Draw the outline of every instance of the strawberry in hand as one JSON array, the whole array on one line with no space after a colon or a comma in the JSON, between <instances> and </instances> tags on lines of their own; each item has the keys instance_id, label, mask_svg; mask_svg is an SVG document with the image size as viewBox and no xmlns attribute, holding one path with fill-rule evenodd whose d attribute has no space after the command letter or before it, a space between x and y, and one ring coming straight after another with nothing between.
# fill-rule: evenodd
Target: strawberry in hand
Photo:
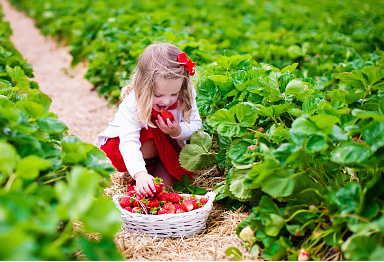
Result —
<instances>
[{"instance_id":1,"label":"strawberry in hand","mask_svg":"<svg viewBox=\"0 0 384 262\"><path fill-rule=\"evenodd\" d=\"M155 186L155 191L153 192L154 196L155 197L161 193L162 191L163 193L163 189L164 183L162 183L162 179L158 177L156 177L154 178Z\"/></svg>"},{"instance_id":2,"label":"strawberry in hand","mask_svg":"<svg viewBox=\"0 0 384 262\"><path fill-rule=\"evenodd\" d=\"M174 117L172 113L166 110L161 110L161 112L160 113L162 118L165 123L167 123L167 119L169 118L172 122L174 119Z\"/></svg>"}]
</instances>

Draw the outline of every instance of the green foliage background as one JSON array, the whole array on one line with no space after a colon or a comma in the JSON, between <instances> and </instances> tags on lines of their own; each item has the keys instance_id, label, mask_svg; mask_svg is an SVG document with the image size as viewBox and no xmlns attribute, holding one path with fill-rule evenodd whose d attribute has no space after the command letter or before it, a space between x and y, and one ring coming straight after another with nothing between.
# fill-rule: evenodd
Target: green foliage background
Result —
<instances>
[{"instance_id":1,"label":"green foliage background","mask_svg":"<svg viewBox=\"0 0 384 262\"><path fill-rule=\"evenodd\" d=\"M198 77L194 76L198 94L198 107L204 122L205 133L199 132L181 154L181 161L184 166L193 170L215 162L225 172L226 180L217 186L218 199L235 206L242 204L252 208L250 216L237 227L239 236L254 255L273 260L289 259L296 260L300 249L305 248L313 260L324 258L329 250L339 250L347 260L382 260L383 248L383 145L384 108L383 87L384 7L379 0L360 1L324 0L314 2L301 0L249 1L172 1L122 1L92 0L70 1L40 0L33 1L11 0L13 4L28 13L45 34L56 36L58 40L70 46L74 64L84 60L90 65L86 76L94 85L96 90L115 104L118 100L121 87L129 77L140 54L147 45L154 42L172 42L185 51L192 60L198 62ZM241 253L231 248L228 252L241 260ZM70 147L71 153L79 150Z\"/></svg>"}]
</instances>

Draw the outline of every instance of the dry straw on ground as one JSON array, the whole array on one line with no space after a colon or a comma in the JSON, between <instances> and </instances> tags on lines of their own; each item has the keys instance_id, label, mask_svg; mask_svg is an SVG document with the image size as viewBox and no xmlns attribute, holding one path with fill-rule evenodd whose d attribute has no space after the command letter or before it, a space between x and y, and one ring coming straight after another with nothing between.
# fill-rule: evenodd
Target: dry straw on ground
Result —
<instances>
[{"instance_id":1,"label":"dry straw on ground","mask_svg":"<svg viewBox=\"0 0 384 262\"><path fill-rule=\"evenodd\" d=\"M249 215L239 210L235 212L231 211L226 211L222 205L214 203L213 209L208 219L206 229L198 234L192 236L180 238L158 238L139 233L130 233L122 231L117 234L115 240L118 248L128 260L159 260L163 261L206 260L231 260L231 258L225 255L225 250L230 247L237 247L243 254L243 260L255 260L244 247L242 243L238 238L235 232L238 223L246 218ZM213 186L224 179L224 178L217 173L217 169L213 167L196 173L193 178L193 185L212 190ZM106 194L110 196L127 192L128 179L121 173L112 174L112 187L105 189Z\"/></svg>"}]
</instances>

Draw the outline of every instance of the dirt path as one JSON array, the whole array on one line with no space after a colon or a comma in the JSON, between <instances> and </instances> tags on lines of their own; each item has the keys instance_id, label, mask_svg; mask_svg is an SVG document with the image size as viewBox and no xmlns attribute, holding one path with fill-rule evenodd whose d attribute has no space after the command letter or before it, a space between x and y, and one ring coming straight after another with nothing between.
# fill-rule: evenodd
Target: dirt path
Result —
<instances>
[{"instance_id":1,"label":"dirt path","mask_svg":"<svg viewBox=\"0 0 384 262\"><path fill-rule=\"evenodd\" d=\"M52 102L50 110L58 115L59 119L66 123L69 128L69 133L75 135L85 142L97 145L96 138L98 133L102 131L112 119L118 107L109 105L107 101L99 96L96 92L91 91L92 84L83 78L86 72L86 66L82 64L73 69L70 67L71 59L68 47L60 46L51 38L41 35L39 30L34 25L34 21L23 13L17 10L4 0L0 0L5 15L4 20L9 21L13 32L11 39L13 43L23 56L33 67L35 76L34 80L38 82L41 90L51 98Z\"/></svg>"}]
</instances>

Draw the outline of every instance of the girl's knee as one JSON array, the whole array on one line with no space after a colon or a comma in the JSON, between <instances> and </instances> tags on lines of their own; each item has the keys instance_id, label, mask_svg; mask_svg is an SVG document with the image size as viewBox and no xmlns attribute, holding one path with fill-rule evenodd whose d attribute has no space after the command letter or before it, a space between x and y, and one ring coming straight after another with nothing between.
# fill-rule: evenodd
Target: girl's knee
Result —
<instances>
[{"instance_id":1,"label":"girl's knee","mask_svg":"<svg viewBox=\"0 0 384 262\"><path fill-rule=\"evenodd\" d=\"M155 144L153 138L146 140L143 144L140 149L143 155L144 159L156 157L158 154Z\"/></svg>"}]
</instances>

